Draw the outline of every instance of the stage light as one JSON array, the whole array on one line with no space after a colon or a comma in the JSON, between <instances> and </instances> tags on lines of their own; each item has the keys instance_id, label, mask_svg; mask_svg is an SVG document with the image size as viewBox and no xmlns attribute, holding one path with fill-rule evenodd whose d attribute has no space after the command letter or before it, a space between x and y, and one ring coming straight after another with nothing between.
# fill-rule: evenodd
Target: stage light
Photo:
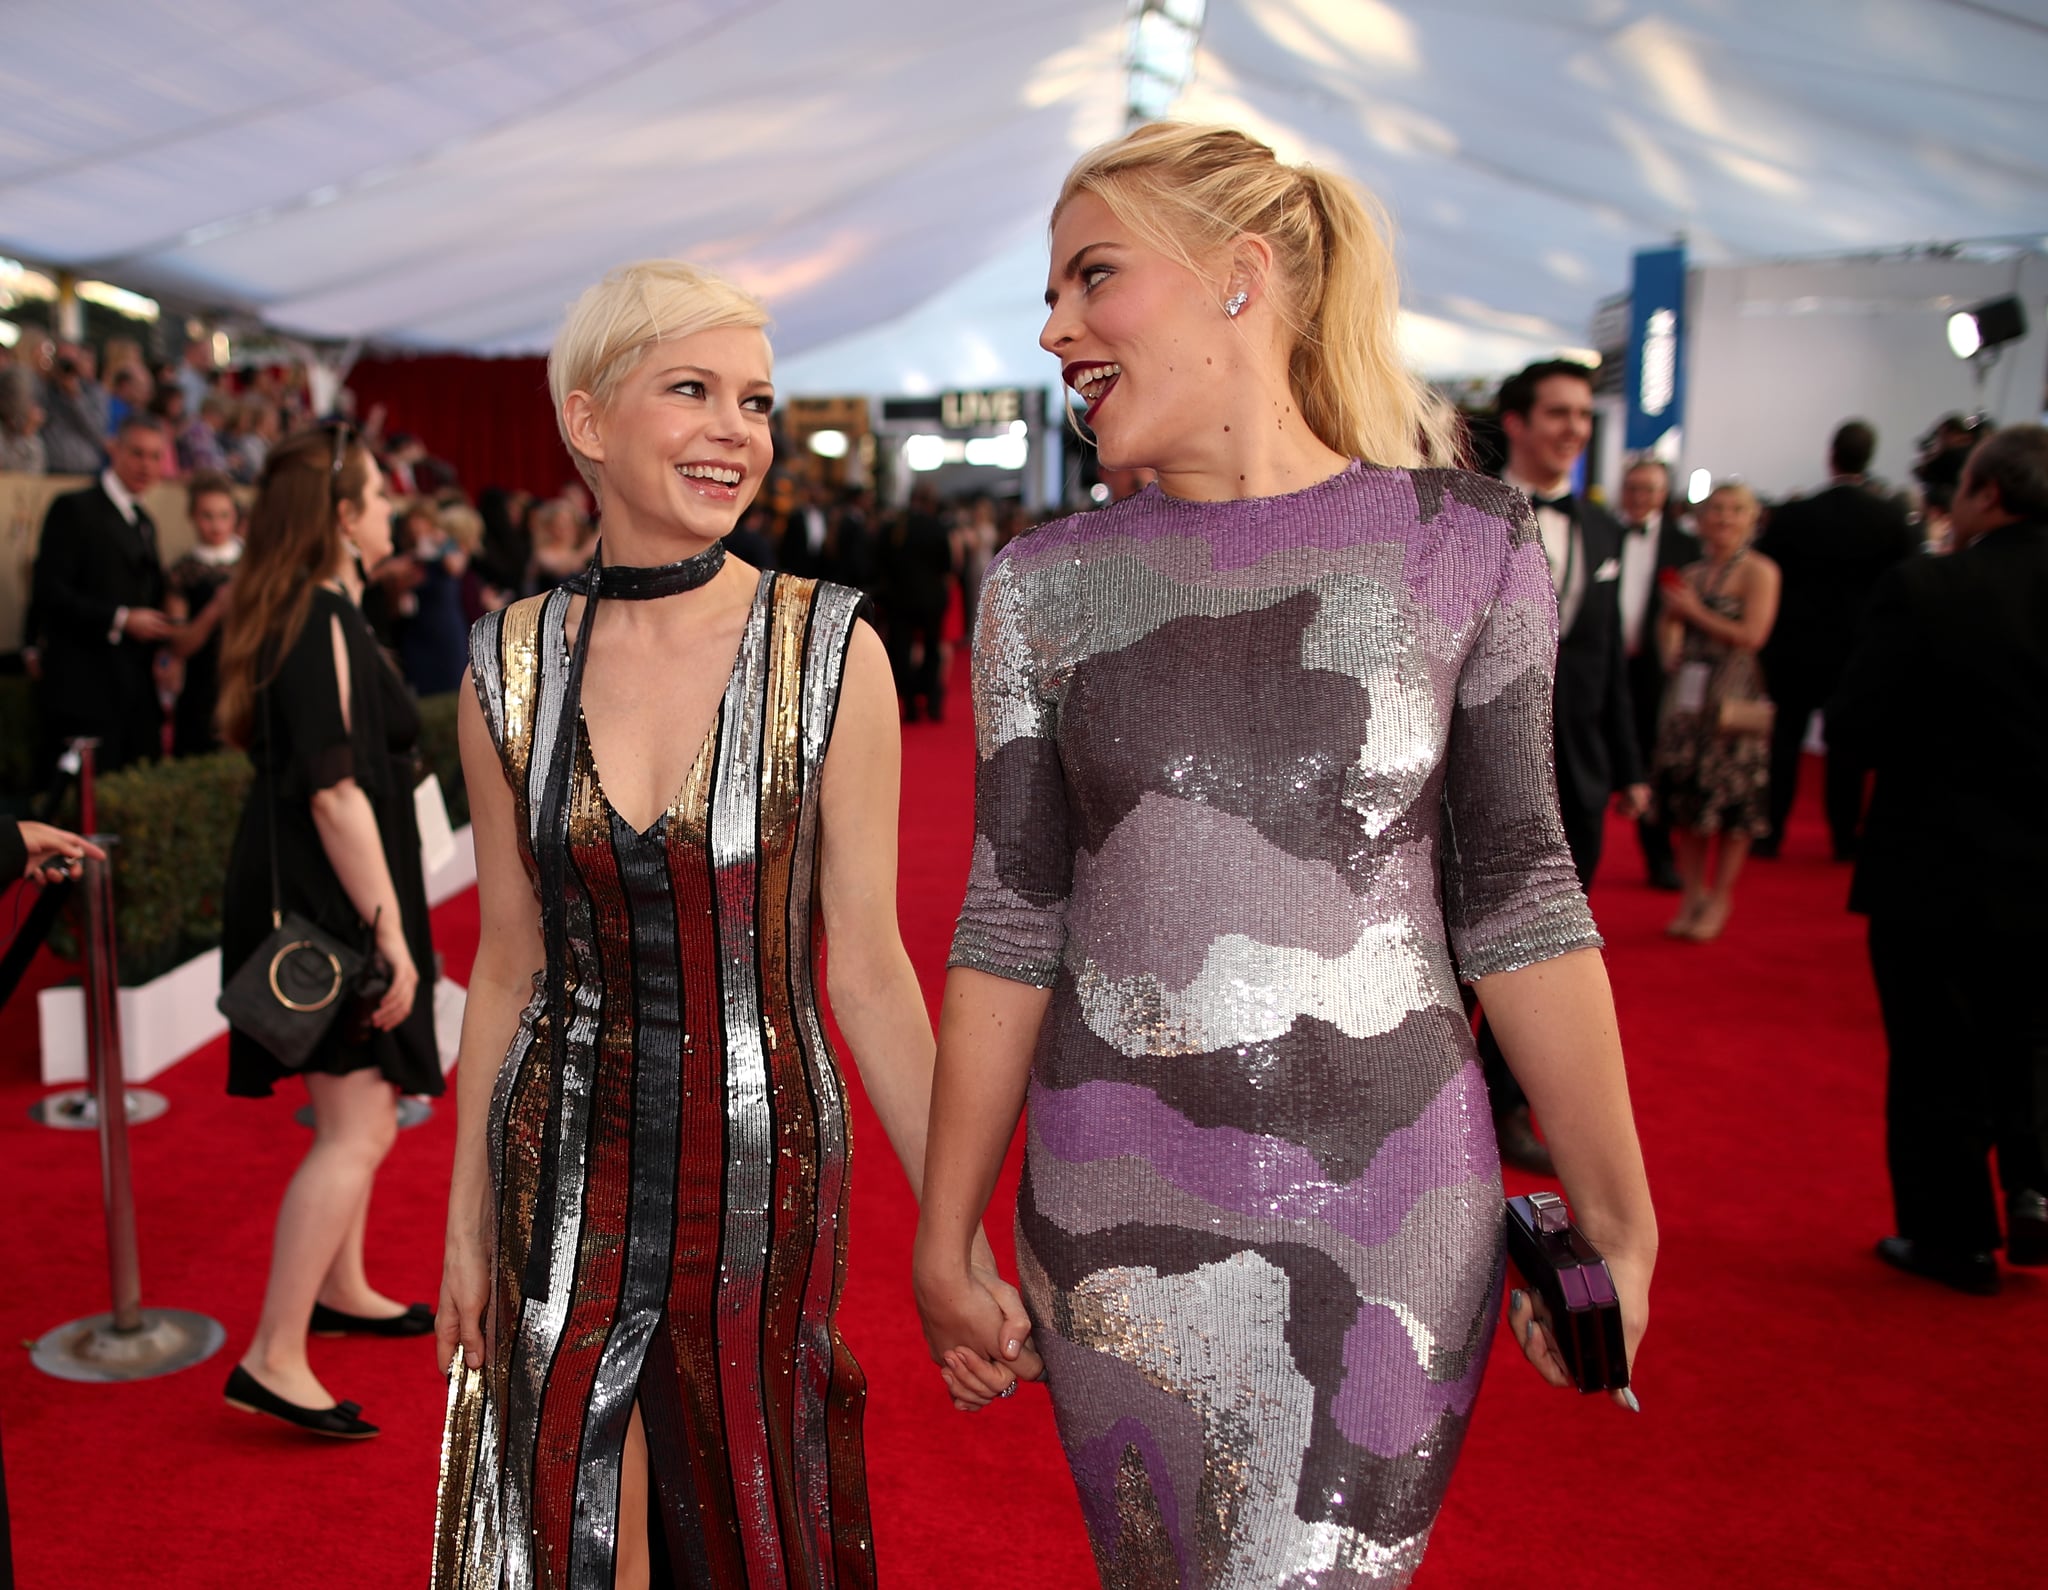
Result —
<instances>
[{"instance_id":1,"label":"stage light","mask_svg":"<svg viewBox=\"0 0 2048 1590\"><path fill-rule=\"evenodd\" d=\"M1107 483L1097 482L1090 486L1088 494L1091 500L1098 505L1105 504L1109 501L1111 493Z\"/></svg>"},{"instance_id":2,"label":"stage light","mask_svg":"<svg viewBox=\"0 0 2048 1590\"><path fill-rule=\"evenodd\" d=\"M1703 502L1711 492L1713 483L1710 471L1700 468L1691 472L1688 484L1688 503L1695 504Z\"/></svg>"},{"instance_id":3,"label":"stage light","mask_svg":"<svg viewBox=\"0 0 2048 1590\"><path fill-rule=\"evenodd\" d=\"M907 436L902 448L902 456L906 467L915 472L928 472L940 468L946 461L946 440L943 436L919 433Z\"/></svg>"},{"instance_id":4,"label":"stage light","mask_svg":"<svg viewBox=\"0 0 2048 1590\"><path fill-rule=\"evenodd\" d=\"M1012 434L969 439L964 445L965 462L972 465L1010 470L1022 469L1028 460L1028 442L1024 437Z\"/></svg>"},{"instance_id":5,"label":"stage light","mask_svg":"<svg viewBox=\"0 0 2048 1590\"><path fill-rule=\"evenodd\" d=\"M2005 296L1953 313L1946 324L1949 347L1957 358L1967 360L1986 354L1993 354L2004 345L2022 339L2028 331L2022 304L2016 297Z\"/></svg>"},{"instance_id":6,"label":"stage light","mask_svg":"<svg viewBox=\"0 0 2048 1590\"><path fill-rule=\"evenodd\" d=\"M79 298L134 319L155 323L160 315L160 306L156 300L103 281L89 280L77 283L76 293Z\"/></svg>"},{"instance_id":7,"label":"stage light","mask_svg":"<svg viewBox=\"0 0 2048 1590\"><path fill-rule=\"evenodd\" d=\"M21 333L20 327L12 322L0 320L0 347L12 348L18 345Z\"/></svg>"},{"instance_id":8,"label":"stage light","mask_svg":"<svg viewBox=\"0 0 2048 1590\"><path fill-rule=\"evenodd\" d=\"M811 433L808 444L811 451L821 457L828 459L844 458L849 450L849 440L845 432L835 429L825 429Z\"/></svg>"}]
</instances>

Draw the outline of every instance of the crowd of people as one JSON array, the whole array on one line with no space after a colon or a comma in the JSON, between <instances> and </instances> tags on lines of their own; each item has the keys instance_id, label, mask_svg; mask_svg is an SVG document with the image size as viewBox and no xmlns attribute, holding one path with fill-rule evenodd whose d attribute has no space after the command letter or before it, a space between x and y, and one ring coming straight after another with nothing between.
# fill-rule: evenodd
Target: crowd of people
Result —
<instances>
[{"instance_id":1,"label":"crowd of people","mask_svg":"<svg viewBox=\"0 0 2048 1590\"><path fill-rule=\"evenodd\" d=\"M331 1438L378 1433L314 1371L309 1332L438 1337L453 1372L434 1582L451 1590L555 1568L566 1584L870 1580L872 1546L857 1455L863 1381L832 1327L845 1261L847 1104L818 1003L819 978L922 1208L914 1292L954 1404L975 1410L1045 1377L1106 1582L1276 1584L1335 1569L1405 1583L1427 1544L1496 1324L1501 1212L1492 1156L1560 1175L1582 1232L1607 1256L1630 1359L1642 1340L1658 1239L1588 894L1614 810L1634 820L1652 883L1679 895L1670 937L1701 945L1727 933L1747 859L1778 856L1812 714L1826 724L1832 855L1855 866L1891 1053L1890 1146L1898 1231L1878 1246L1890 1265L1970 1292L1996 1289L1998 1262L2048 1264L2042 1009L2000 985L2004 957L2041 946L2048 431L1947 423L1931 435L1917 502L1871 477L1872 427L1837 428L1824 490L1773 506L1733 479L1681 504L1662 461L1632 459L1609 506L1579 480L1595 412L1591 370L1544 360L1501 387L1498 478L1467 471L1465 431L1439 394L1397 372L1392 257L1353 190L1232 130L1156 125L1085 155L1055 205L1045 343L1088 408L1112 502L1042 527L995 501L827 491L778 453L764 305L671 260L622 267L578 301L550 359L551 397L580 478L551 497L462 488L416 439L293 411L288 381L245 417L196 354L167 372L72 347L6 371L8 444L95 479L48 510L30 617L50 730L100 736L103 766L232 743L257 765L224 890L224 965L258 954L282 901L375 969L309 1055L288 1067L254 1031L231 1036L228 1090L256 1097L303 1073L318 1128L282 1204L261 1319L225 1388L231 1404ZM440 1308L389 1297L365 1272L364 1225L400 1094L442 1091L417 816L418 696L457 688L481 895ZM936 1040L895 922L899 723L943 716L955 595L974 641L978 766L974 853ZM979 1223L1028 1097L1018 1290L998 1276ZM197 545L165 569L142 497L183 477ZM1553 1329L1518 1289L1506 1323L1538 1374L1571 1384ZM75 854L32 833L17 864Z\"/></svg>"}]
</instances>

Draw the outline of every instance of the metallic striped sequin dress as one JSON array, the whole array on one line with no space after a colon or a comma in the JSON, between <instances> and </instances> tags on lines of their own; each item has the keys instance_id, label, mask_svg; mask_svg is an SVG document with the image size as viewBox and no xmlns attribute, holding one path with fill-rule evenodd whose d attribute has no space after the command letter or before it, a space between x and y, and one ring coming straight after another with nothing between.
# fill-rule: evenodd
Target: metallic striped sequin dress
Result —
<instances>
[{"instance_id":1,"label":"metallic striped sequin dress","mask_svg":"<svg viewBox=\"0 0 2048 1590\"><path fill-rule=\"evenodd\" d=\"M549 990L537 987L496 1083L488 1147L498 1213L484 1366L455 1377L443 1457L434 1575L436 1590L609 1590L613 1580L620 1453L636 1397L648 1435L654 1583L733 1590L857 1590L874 1582L861 1438L864 1378L833 1327L843 1270L849 1146L844 1084L821 1027L815 988L814 913L819 785L859 594L840 587L764 573L718 716L679 794L650 831L638 833L608 805L579 726L562 724L569 597L560 590L484 618L472 634L472 672L517 805L522 854L538 891L544 847L565 847L567 966L557 967L569 1016L561 1077L554 1073ZM567 802L556 832L541 832L542 785L557 735L576 731ZM534 1224L552 1155L554 1221L537 1233ZM548 1245L528 1271L532 1241Z\"/></svg>"},{"instance_id":2,"label":"metallic striped sequin dress","mask_svg":"<svg viewBox=\"0 0 2048 1590\"><path fill-rule=\"evenodd\" d=\"M1551 763L1550 693L1557 606L1526 500L1471 473L1353 468L1289 497L1218 503L1174 501L1153 487L1113 507L1048 526L1012 544L989 572L974 647L979 770L975 854L952 963L1052 989L1030 1079L1028 1152L1018 1218L1021 1278L1104 1585L1122 1587L1311 1587L1406 1582L1417 1566L1456 1459L1499 1309L1502 1214L1491 1114L1457 984L1599 943L1562 836Z\"/></svg>"}]
</instances>

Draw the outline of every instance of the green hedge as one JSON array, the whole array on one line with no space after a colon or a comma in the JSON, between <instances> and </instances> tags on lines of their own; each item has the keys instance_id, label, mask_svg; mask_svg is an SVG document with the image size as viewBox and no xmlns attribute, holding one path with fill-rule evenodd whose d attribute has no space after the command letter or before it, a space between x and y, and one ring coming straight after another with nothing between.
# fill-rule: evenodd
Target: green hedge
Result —
<instances>
[{"instance_id":1,"label":"green hedge","mask_svg":"<svg viewBox=\"0 0 2048 1590\"><path fill-rule=\"evenodd\" d=\"M122 841L113 853L116 929L122 983L145 983L220 942L220 901L234 835L253 773L247 758L237 750L141 765L103 776L97 782L98 828ZM423 699L420 751L426 768L440 775L454 827L468 821L455 732L455 694ZM58 953L75 958L81 941L75 906L51 934Z\"/></svg>"}]
</instances>

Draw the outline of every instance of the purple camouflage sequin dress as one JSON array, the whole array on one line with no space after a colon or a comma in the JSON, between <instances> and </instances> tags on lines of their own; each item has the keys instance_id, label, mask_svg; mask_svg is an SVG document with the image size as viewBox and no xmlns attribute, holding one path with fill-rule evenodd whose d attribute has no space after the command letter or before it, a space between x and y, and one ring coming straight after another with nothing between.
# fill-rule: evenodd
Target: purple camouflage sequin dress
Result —
<instances>
[{"instance_id":1,"label":"purple camouflage sequin dress","mask_svg":"<svg viewBox=\"0 0 2048 1590\"><path fill-rule=\"evenodd\" d=\"M1104 1585L1112 1587L1301 1587L1406 1582L1419 1561L1461 1443L1495 1324L1502 1265L1500 1182L1490 1115L1458 984L1600 943L1563 840L1552 770L1550 703L1557 606L1530 510L1518 492L1472 473L1354 467L1284 498L1196 504L1147 490L1115 507L1052 524L1011 545L988 573L975 642L978 835L951 963L1052 989L1029 1084L1029 1147L1017 1218L1021 1276Z\"/></svg>"}]
</instances>

